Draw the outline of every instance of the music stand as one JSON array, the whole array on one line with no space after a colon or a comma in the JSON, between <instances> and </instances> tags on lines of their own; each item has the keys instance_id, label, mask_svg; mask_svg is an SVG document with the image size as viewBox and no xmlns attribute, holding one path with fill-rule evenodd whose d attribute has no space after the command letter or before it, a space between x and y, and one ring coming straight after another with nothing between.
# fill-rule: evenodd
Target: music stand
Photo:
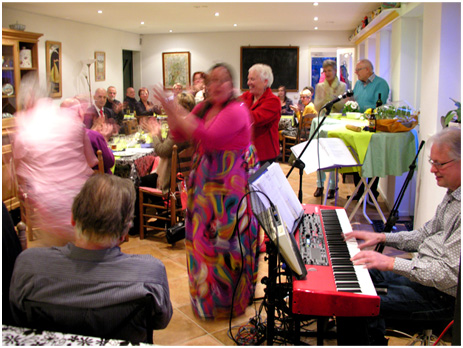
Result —
<instances>
[{"instance_id":1,"label":"music stand","mask_svg":"<svg viewBox=\"0 0 463 348\"><path fill-rule=\"evenodd\" d=\"M299 155L295 160L285 178L289 178L290 174L291 174L295 167L299 168L299 184L298 199L302 204L302 199L303 195L302 188L303 172L305 165L301 160L301 158L310 144L312 140L318 132L321 126L325 120L328 115L330 114L333 104L329 103L324 107L325 111L323 117L319 123L316 129L310 137L305 146ZM320 114L323 108L318 112L318 119L320 116Z\"/></svg>"}]
</instances>

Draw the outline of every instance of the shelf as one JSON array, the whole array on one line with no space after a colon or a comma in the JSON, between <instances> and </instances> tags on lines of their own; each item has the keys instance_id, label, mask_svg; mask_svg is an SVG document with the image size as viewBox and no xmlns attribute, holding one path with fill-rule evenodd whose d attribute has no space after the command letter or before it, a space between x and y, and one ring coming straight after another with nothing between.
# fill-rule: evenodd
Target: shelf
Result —
<instances>
[{"instance_id":1,"label":"shelf","mask_svg":"<svg viewBox=\"0 0 463 348\"><path fill-rule=\"evenodd\" d=\"M399 17L398 9L385 9L377 16L364 28L356 35L351 38L350 41L354 41L356 46L363 41L368 37L373 34Z\"/></svg>"},{"instance_id":2,"label":"shelf","mask_svg":"<svg viewBox=\"0 0 463 348\"><path fill-rule=\"evenodd\" d=\"M12 67L2 67L2 70L5 71L14 71L14 68Z\"/></svg>"},{"instance_id":3,"label":"shelf","mask_svg":"<svg viewBox=\"0 0 463 348\"><path fill-rule=\"evenodd\" d=\"M14 98L17 96L15 94L11 95L3 95L2 93L2 98L6 99L9 98Z\"/></svg>"},{"instance_id":4,"label":"shelf","mask_svg":"<svg viewBox=\"0 0 463 348\"><path fill-rule=\"evenodd\" d=\"M31 68L20 68L21 71L35 71L38 69L33 67Z\"/></svg>"}]
</instances>

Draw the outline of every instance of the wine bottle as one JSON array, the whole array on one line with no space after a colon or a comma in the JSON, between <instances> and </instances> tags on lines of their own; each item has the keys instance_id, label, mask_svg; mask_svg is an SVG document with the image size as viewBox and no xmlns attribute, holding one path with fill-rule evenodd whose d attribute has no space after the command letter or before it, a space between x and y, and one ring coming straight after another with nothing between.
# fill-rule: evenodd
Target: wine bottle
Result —
<instances>
[{"instance_id":1,"label":"wine bottle","mask_svg":"<svg viewBox=\"0 0 463 348\"><path fill-rule=\"evenodd\" d=\"M379 93L378 96L378 100L376 102L376 107L379 107L383 105L383 103L381 97L381 93Z\"/></svg>"},{"instance_id":2,"label":"wine bottle","mask_svg":"<svg viewBox=\"0 0 463 348\"><path fill-rule=\"evenodd\" d=\"M368 125L369 132L376 132L376 116L374 112L372 112L369 119L369 127Z\"/></svg>"}]
</instances>

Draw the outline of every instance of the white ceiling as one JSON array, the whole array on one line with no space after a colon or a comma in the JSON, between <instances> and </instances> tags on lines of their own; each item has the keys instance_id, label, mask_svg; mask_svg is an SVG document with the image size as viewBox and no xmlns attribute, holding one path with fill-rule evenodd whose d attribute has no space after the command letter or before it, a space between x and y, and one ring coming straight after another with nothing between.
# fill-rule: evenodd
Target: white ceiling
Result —
<instances>
[{"instance_id":1,"label":"white ceiling","mask_svg":"<svg viewBox=\"0 0 463 348\"><path fill-rule=\"evenodd\" d=\"M2 7L74 21L137 34L153 34L168 33L170 29L174 33L213 32L246 31L304 31L313 30L317 26L319 30L354 30L364 17L372 11L379 7L381 3L365 2L319 2L319 6L313 6L313 2L301 1L297 2L274 2L270 1L250 2L245 1L231 2L159 2L79 2L12 2L2 1ZM13 23L3 23L4 28ZM313 20L316 15L320 20ZM103 12L98 15L98 9ZM220 16L214 16L217 11Z\"/></svg>"}]
</instances>

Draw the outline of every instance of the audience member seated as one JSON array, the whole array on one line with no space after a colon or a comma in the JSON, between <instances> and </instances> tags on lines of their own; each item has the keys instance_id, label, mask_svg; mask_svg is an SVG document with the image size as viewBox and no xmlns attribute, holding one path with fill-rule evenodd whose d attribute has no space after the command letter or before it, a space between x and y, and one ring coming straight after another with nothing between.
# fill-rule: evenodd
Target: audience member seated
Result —
<instances>
[{"instance_id":1,"label":"audience member seated","mask_svg":"<svg viewBox=\"0 0 463 348\"><path fill-rule=\"evenodd\" d=\"M161 137L161 124L153 118L146 118L141 120L141 125L144 130L150 133L152 138L155 152L160 158L159 162L154 173L153 173L141 178L141 186L146 186L160 189L164 193L168 191L170 187L170 177L172 153L174 144L177 144L178 152L190 146L190 142L175 142L169 132L165 140ZM177 96L177 101L182 107L191 112L195 105L195 100L192 94L182 92L182 93Z\"/></svg>"},{"instance_id":2,"label":"audience member seated","mask_svg":"<svg viewBox=\"0 0 463 348\"><path fill-rule=\"evenodd\" d=\"M204 100L205 98L206 90L205 85L206 75L203 71L198 71L193 74L193 85L191 91L195 99L196 104Z\"/></svg>"},{"instance_id":3,"label":"audience member seated","mask_svg":"<svg viewBox=\"0 0 463 348\"><path fill-rule=\"evenodd\" d=\"M86 133L90 141L95 154L97 157L97 151L101 149L104 165L105 173L112 174L111 168L114 166L115 162L114 156L111 150L109 149L108 144L109 139L114 132L115 125L109 123L96 121L94 124L92 129L86 129ZM83 106L77 98L67 98L61 104L61 108L68 108L73 111L74 111L79 120L83 120ZM92 168L94 170L98 169L98 165Z\"/></svg>"},{"instance_id":4,"label":"audience member seated","mask_svg":"<svg viewBox=\"0 0 463 348\"><path fill-rule=\"evenodd\" d=\"M135 199L135 189L130 179L123 179L116 176L99 174L91 177L74 199L72 206L72 223L75 229L75 243L69 243L62 247L28 249L21 253L16 261L10 286L10 302L13 315L19 326L30 327L26 314L26 305L28 301L37 301L43 303L80 308L97 309L143 298L150 296L153 304L152 321L155 329L163 329L168 325L173 313L165 267L161 261L149 255L131 255L121 252L120 245L125 239L133 219ZM104 317L106 326L111 325L113 316ZM89 320L98 320L90 315ZM119 314L116 309L114 318Z\"/></svg>"},{"instance_id":5,"label":"audience member seated","mask_svg":"<svg viewBox=\"0 0 463 348\"><path fill-rule=\"evenodd\" d=\"M270 66L263 64L254 64L248 71L248 78L247 83L250 90L242 94L240 98L245 102L249 109L252 117L254 144L256 148L260 164L262 165L267 162L274 163L280 155L279 134L279 123L281 116L281 107L279 98L274 95L270 88L274 79L272 70Z\"/></svg>"},{"instance_id":6,"label":"audience member seated","mask_svg":"<svg viewBox=\"0 0 463 348\"><path fill-rule=\"evenodd\" d=\"M175 100L180 93L182 93L183 89L183 87L181 83L176 83L173 85L172 92L173 94L167 99L171 100Z\"/></svg>"},{"instance_id":7,"label":"audience member seated","mask_svg":"<svg viewBox=\"0 0 463 348\"><path fill-rule=\"evenodd\" d=\"M105 106L107 108L112 109L115 115L116 120L119 126L121 126L124 118L123 104L118 100L116 98L115 100L117 92L115 86L111 86L107 88L107 100Z\"/></svg>"},{"instance_id":8,"label":"audience member seated","mask_svg":"<svg viewBox=\"0 0 463 348\"><path fill-rule=\"evenodd\" d=\"M99 122L105 122L116 123L115 115L112 109L105 107L106 102L107 98L107 94L106 90L102 88L98 88L95 92L94 97L94 104L87 109L84 116L84 123L87 129L91 129L95 121L99 119Z\"/></svg>"},{"instance_id":9,"label":"audience member seated","mask_svg":"<svg viewBox=\"0 0 463 348\"><path fill-rule=\"evenodd\" d=\"M14 266L17 256L21 253L22 249L20 242L11 217L4 203L2 201L2 281L2 324L7 325L14 325L16 324L12 316L9 303L9 294L10 284Z\"/></svg>"},{"instance_id":10,"label":"audience member seated","mask_svg":"<svg viewBox=\"0 0 463 348\"><path fill-rule=\"evenodd\" d=\"M135 106L137 102L136 97L135 89L133 87L129 87L126 92L126 96L124 100L125 115L126 114L133 114L135 110Z\"/></svg>"},{"instance_id":11,"label":"audience member seated","mask_svg":"<svg viewBox=\"0 0 463 348\"><path fill-rule=\"evenodd\" d=\"M280 86L278 89L278 96L280 100L281 106L281 115L293 115L293 110L289 107L294 104L293 103L291 99L286 96L286 90L285 86Z\"/></svg>"},{"instance_id":12,"label":"audience member seated","mask_svg":"<svg viewBox=\"0 0 463 348\"><path fill-rule=\"evenodd\" d=\"M301 111L298 106L292 105L290 107L294 112L295 117L294 120L295 120L294 125L297 127L301 119L301 117L306 115L309 114L317 114L317 112L311 100L312 100L312 94L308 88L304 88L302 92L300 94L300 99L302 103L303 110L302 112L302 116L301 115Z\"/></svg>"},{"instance_id":13,"label":"audience member seated","mask_svg":"<svg viewBox=\"0 0 463 348\"><path fill-rule=\"evenodd\" d=\"M74 232L71 223L71 207L73 199L93 172L92 168L98 164L98 160L87 137L81 120L68 110L55 106L50 98L40 98L46 94L38 85L38 81L30 81L23 78L19 99L21 111L16 114L17 131L12 146L17 178L21 193L26 193L28 202L33 212L32 219L37 245L44 246L51 246L64 245L68 242L74 240Z\"/></svg>"},{"instance_id":14,"label":"audience member seated","mask_svg":"<svg viewBox=\"0 0 463 348\"><path fill-rule=\"evenodd\" d=\"M352 258L354 265L362 265L370 270L370 274L375 287L386 288L386 292L380 294L380 317L369 319L368 331L369 345L387 344L385 320L412 320L414 314L426 320L436 320L454 317L461 253L461 129L446 128L427 141L432 144L429 159L431 171L435 176L437 185L448 189L433 218L417 230L391 233L382 233L357 231L345 234L345 239L354 238L365 241L358 246L363 250ZM414 253L412 258L408 259L391 256L374 251L365 251L366 247L371 247L381 243L405 251Z\"/></svg>"},{"instance_id":15,"label":"audience member seated","mask_svg":"<svg viewBox=\"0 0 463 348\"><path fill-rule=\"evenodd\" d=\"M149 94L149 92L147 88L144 87L140 88L138 94L140 98L140 99L135 105L136 116L152 116L155 114L160 114L161 112L160 108L159 107L154 105L151 101L148 100Z\"/></svg>"}]
</instances>

